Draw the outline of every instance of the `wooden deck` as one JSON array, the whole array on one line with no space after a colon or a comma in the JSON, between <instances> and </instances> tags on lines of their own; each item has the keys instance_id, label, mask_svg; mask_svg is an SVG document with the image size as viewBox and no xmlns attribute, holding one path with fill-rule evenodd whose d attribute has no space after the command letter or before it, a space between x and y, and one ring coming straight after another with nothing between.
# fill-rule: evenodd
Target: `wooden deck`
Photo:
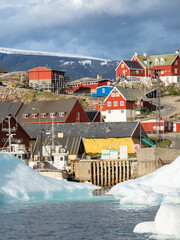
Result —
<instances>
[{"instance_id":1,"label":"wooden deck","mask_svg":"<svg viewBox=\"0 0 180 240\"><path fill-rule=\"evenodd\" d=\"M88 181L95 185L97 185L103 187L111 187L118 183L128 180L132 178L132 172L134 168L133 163L134 163L138 162L136 158L132 158L130 159L126 159L122 160L118 159L112 160L73 160L71 163L71 170L75 175L81 182Z\"/></svg>"}]
</instances>

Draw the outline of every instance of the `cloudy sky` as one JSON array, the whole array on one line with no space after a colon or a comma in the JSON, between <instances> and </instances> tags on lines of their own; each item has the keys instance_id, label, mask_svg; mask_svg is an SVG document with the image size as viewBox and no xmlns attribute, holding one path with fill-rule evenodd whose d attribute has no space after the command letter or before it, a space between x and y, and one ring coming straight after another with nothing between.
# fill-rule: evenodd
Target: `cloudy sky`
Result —
<instances>
[{"instance_id":1,"label":"cloudy sky","mask_svg":"<svg viewBox=\"0 0 180 240\"><path fill-rule=\"evenodd\" d=\"M136 51L140 54L144 52L150 55L159 54L174 53L176 49L180 49L180 0L84 0L2 0L0 6L0 23L1 27L0 40L0 47L14 48L26 50L45 51L83 55L103 58L115 60L127 60L131 58Z\"/></svg>"}]
</instances>

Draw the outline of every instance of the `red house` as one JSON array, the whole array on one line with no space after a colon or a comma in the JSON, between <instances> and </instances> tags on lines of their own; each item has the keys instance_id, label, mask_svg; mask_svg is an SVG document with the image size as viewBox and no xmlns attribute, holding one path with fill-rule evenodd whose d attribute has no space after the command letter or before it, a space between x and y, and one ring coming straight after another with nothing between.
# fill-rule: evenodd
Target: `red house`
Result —
<instances>
[{"instance_id":1,"label":"red house","mask_svg":"<svg viewBox=\"0 0 180 240\"><path fill-rule=\"evenodd\" d=\"M178 50L173 54L159 55L149 56L145 53L142 55L138 55L137 51L132 58L131 61L121 61L121 62L116 69L116 78L121 80L122 74L129 80L139 80L148 84L150 84L151 79L154 77L154 70L158 70L158 74L161 81L165 83L167 85L171 83L176 83L180 81L180 65L179 50ZM135 66L133 62L139 63Z\"/></svg>"},{"instance_id":2,"label":"red house","mask_svg":"<svg viewBox=\"0 0 180 240\"><path fill-rule=\"evenodd\" d=\"M39 88L51 91L52 92L56 92L58 93L62 91L64 86L64 78L65 72L60 70L56 70L48 68L40 67L35 68L30 70L28 70L29 76L29 86L30 86L34 88Z\"/></svg>"},{"instance_id":3,"label":"red house","mask_svg":"<svg viewBox=\"0 0 180 240\"><path fill-rule=\"evenodd\" d=\"M147 98L143 94L140 89L116 86L112 90L105 100L103 104L97 104L95 109L99 109L104 117L106 122L113 122L126 121L134 119L136 115L140 113L142 111L150 110L152 109L152 105Z\"/></svg>"},{"instance_id":4,"label":"red house","mask_svg":"<svg viewBox=\"0 0 180 240\"><path fill-rule=\"evenodd\" d=\"M175 122L174 120L173 125L173 132L180 132L180 122L175 121L177 122Z\"/></svg>"},{"instance_id":5,"label":"red house","mask_svg":"<svg viewBox=\"0 0 180 240\"><path fill-rule=\"evenodd\" d=\"M65 123L86 122L90 122L90 121L86 113L81 105L77 99L61 99L59 100L37 101L32 101L32 102L28 104L23 106L23 107L18 114L17 118L21 123L22 124L45 124L54 122L55 123Z\"/></svg>"},{"instance_id":6,"label":"red house","mask_svg":"<svg viewBox=\"0 0 180 240\"><path fill-rule=\"evenodd\" d=\"M80 80L75 80L67 83L66 86L66 92L69 93L73 94L76 93L90 93L95 92L96 88L102 86L111 86L113 82L113 80L107 79L102 79L102 75L97 75L97 78L91 78L87 77L79 79Z\"/></svg>"},{"instance_id":7,"label":"red house","mask_svg":"<svg viewBox=\"0 0 180 240\"><path fill-rule=\"evenodd\" d=\"M157 132L155 131L158 130L161 132L172 132L173 130L173 123L170 121L168 121L161 119L159 124L159 120L157 123L156 120L150 120L142 121L141 123L146 132L151 133Z\"/></svg>"},{"instance_id":8,"label":"red house","mask_svg":"<svg viewBox=\"0 0 180 240\"><path fill-rule=\"evenodd\" d=\"M17 120L11 113L7 112L1 112L0 115L0 147L1 151L9 151L9 131L10 129L11 137L11 147L13 147L13 145L17 145L17 144L21 145L25 145L26 150L29 151L29 142L30 136ZM12 148L11 151L14 151Z\"/></svg>"}]
</instances>

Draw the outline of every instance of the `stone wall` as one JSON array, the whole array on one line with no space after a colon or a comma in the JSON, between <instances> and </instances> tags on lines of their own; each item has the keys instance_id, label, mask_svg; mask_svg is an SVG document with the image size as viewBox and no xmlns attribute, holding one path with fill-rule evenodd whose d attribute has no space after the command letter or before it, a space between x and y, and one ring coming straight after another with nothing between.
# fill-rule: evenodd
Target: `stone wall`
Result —
<instances>
[{"instance_id":1,"label":"stone wall","mask_svg":"<svg viewBox=\"0 0 180 240\"><path fill-rule=\"evenodd\" d=\"M142 176L150 173L165 165L173 162L180 154L180 150L173 149L159 148L143 148L137 150L137 158L138 162L137 171L137 176L135 177L140 177Z\"/></svg>"}]
</instances>

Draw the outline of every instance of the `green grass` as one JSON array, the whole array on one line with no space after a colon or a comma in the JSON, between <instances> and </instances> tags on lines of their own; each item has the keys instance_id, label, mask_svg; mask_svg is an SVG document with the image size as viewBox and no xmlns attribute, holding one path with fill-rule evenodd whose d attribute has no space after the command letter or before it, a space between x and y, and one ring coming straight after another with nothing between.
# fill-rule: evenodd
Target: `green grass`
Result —
<instances>
[{"instance_id":1,"label":"green grass","mask_svg":"<svg viewBox=\"0 0 180 240\"><path fill-rule=\"evenodd\" d=\"M172 142L172 141L168 139L164 139L164 141L161 137L161 139L157 139L157 143L156 147L158 147L167 148L171 146ZM156 144L156 138L154 137L149 139L151 140L155 143L153 144Z\"/></svg>"}]
</instances>

